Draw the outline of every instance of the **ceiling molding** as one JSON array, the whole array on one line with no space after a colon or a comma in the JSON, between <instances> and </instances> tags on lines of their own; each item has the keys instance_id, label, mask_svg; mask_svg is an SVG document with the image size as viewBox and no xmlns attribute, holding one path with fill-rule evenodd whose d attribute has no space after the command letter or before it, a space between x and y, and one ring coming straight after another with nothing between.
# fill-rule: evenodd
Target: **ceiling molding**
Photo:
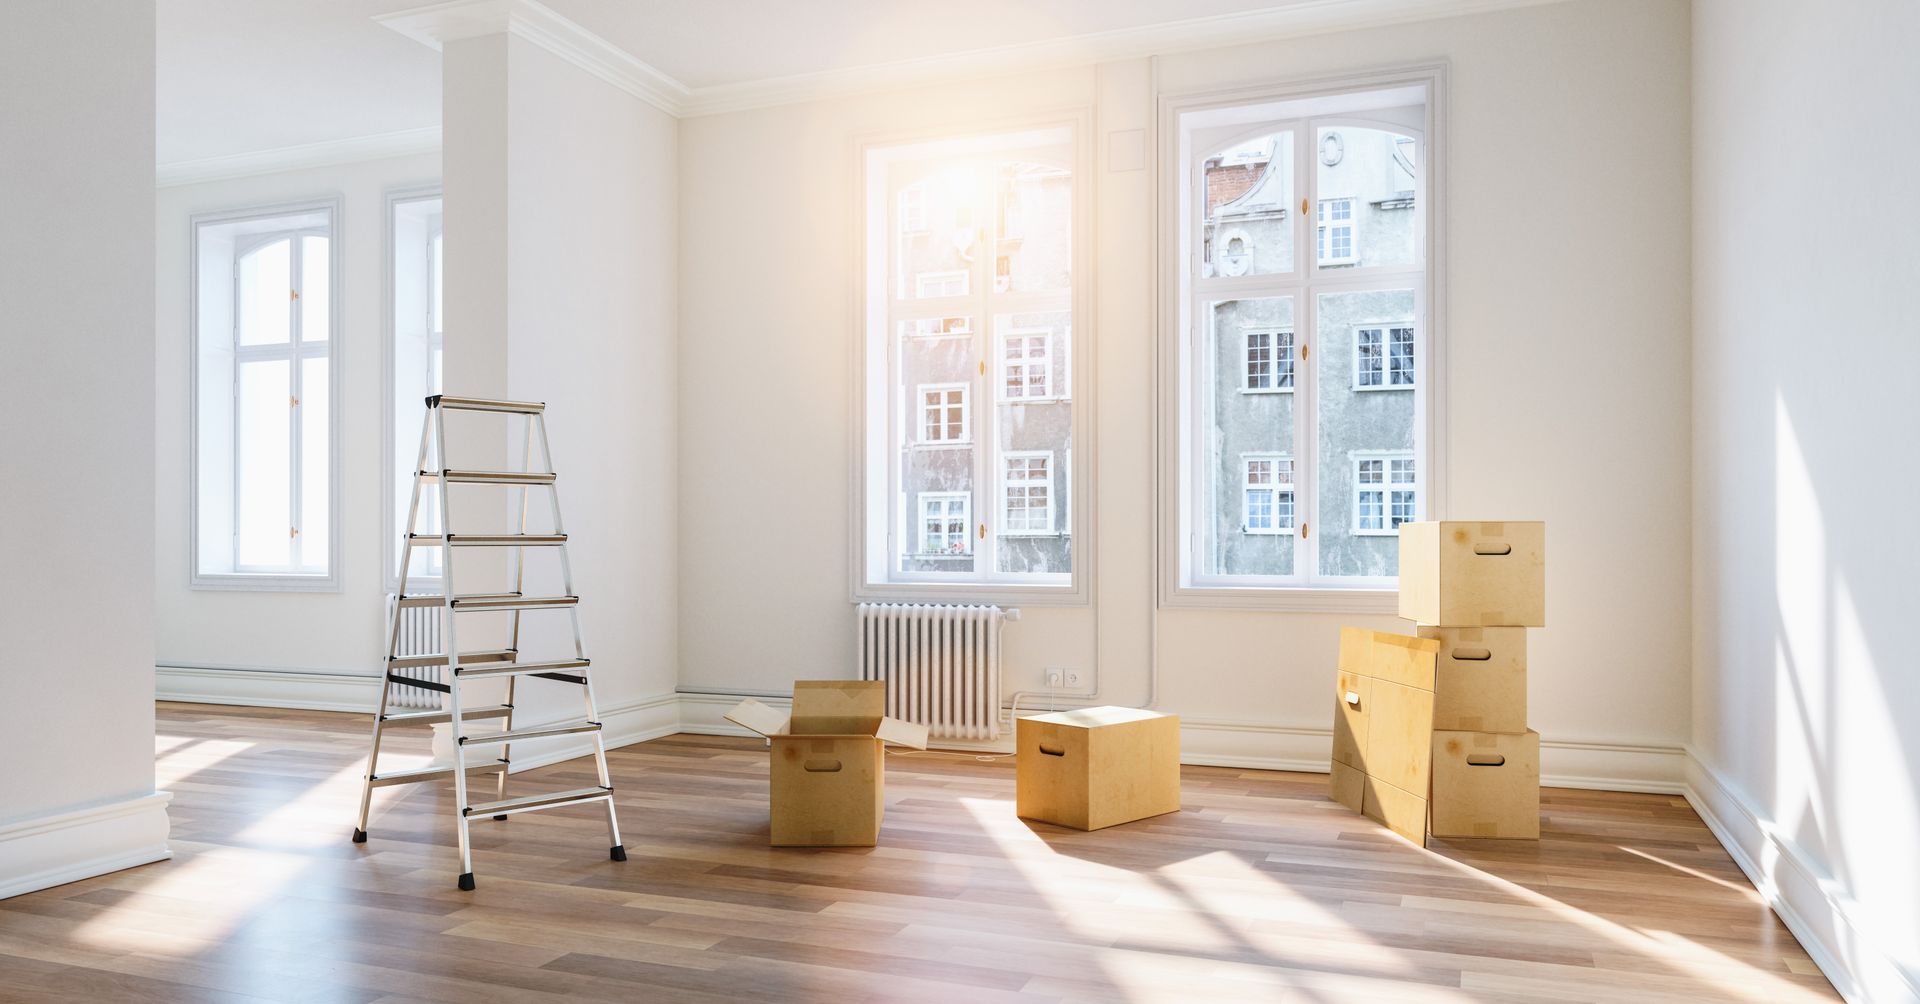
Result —
<instances>
[{"instance_id":1,"label":"ceiling molding","mask_svg":"<svg viewBox=\"0 0 1920 1004\"><path fill-rule=\"evenodd\" d=\"M442 142L442 129L436 126L425 128L335 140L222 156L161 164L156 167L156 187L164 188L266 174L396 157L439 152Z\"/></svg>"},{"instance_id":2,"label":"ceiling molding","mask_svg":"<svg viewBox=\"0 0 1920 1004\"><path fill-rule=\"evenodd\" d=\"M453 0L449 2L377 16L372 19L405 36L440 51L445 42L500 33L514 34L670 115L684 116L690 88L613 44L534 0Z\"/></svg>"}]
</instances>

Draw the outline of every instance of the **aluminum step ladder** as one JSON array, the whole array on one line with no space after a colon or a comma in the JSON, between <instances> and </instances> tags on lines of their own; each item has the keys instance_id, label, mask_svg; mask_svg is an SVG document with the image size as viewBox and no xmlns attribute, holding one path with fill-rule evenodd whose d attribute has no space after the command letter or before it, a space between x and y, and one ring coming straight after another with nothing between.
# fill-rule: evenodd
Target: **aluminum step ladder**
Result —
<instances>
[{"instance_id":1,"label":"aluminum step ladder","mask_svg":"<svg viewBox=\"0 0 1920 1004\"><path fill-rule=\"evenodd\" d=\"M428 398L401 554L400 595L389 616L389 648L353 841L366 842L373 788L451 778L455 789L456 825L462 868L459 889L475 889L468 823L481 816L502 820L515 813L601 802L606 806L611 860L626 861L584 645L544 419L544 404L435 395ZM597 786L510 798L505 796L512 742L573 734L591 735L599 782ZM445 414L450 411L506 413L526 418L520 471L457 470L447 464ZM519 492L517 533L463 534L452 530L449 484L497 485ZM454 765L382 773L377 767L384 729L399 725L430 725L449 722L454 739ZM534 728L514 728L515 686L523 677L578 686L586 704L582 721ZM512 589L503 593L458 593L454 584L454 551L467 547L507 548ZM565 610L571 621L574 652L571 658L520 661L522 613ZM401 610L413 607L440 608L445 653L399 656ZM509 643L505 649L462 651L458 646L457 615L474 611L510 614ZM524 595L526 547L556 550L564 593L558 596ZM416 548L439 549L443 579L443 593L408 595L409 569ZM447 695L446 710L389 714L389 699L394 686L424 687ZM505 703L478 707L462 704L461 684L466 680L505 680ZM552 532L531 534L528 529L529 493L536 488L551 492ZM418 533L423 489L434 492L440 518L437 533ZM469 778L487 774L497 775L496 799L477 803L469 800ZM397 670L447 667L439 682L399 674ZM500 731L469 733L472 722L501 719ZM497 746L497 757L470 763L469 752ZM536 438L544 471L531 469ZM427 467L430 449L438 468Z\"/></svg>"}]
</instances>

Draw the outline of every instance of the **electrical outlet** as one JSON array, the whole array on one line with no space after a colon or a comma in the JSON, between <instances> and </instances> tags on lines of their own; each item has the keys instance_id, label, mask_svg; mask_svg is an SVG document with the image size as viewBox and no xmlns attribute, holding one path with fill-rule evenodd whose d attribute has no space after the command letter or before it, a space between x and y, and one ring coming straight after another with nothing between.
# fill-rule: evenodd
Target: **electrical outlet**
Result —
<instances>
[{"instance_id":1,"label":"electrical outlet","mask_svg":"<svg viewBox=\"0 0 1920 1004\"><path fill-rule=\"evenodd\" d=\"M1082 686L1082 674L1077 670L1070 669L1065 671L1065 677L1064 684L1067 689L1080 689Z\"/></svg>"},{"instance_id":2,"label":"electrical outlet","mask_svg":"<svg viewBox=\"0 0 1920 1004\"><path fill-rule=\"evenodd\" d=\"M1047 671L1045 676L1047 687L1051 689L1060 689L1065 683L1066 674L1063 670L1054 669Z\"/></svg>"}]
</instances>

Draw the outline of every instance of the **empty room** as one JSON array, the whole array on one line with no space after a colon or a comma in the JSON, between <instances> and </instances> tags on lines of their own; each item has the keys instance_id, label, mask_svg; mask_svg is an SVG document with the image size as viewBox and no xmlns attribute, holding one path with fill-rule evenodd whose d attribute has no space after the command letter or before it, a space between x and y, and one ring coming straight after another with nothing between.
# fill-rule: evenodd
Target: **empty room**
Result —
<instances>
[{"instance_id":1,"label":"empty room","mask_svg":"<svg viewBox=\"0 0 1920 1004\"><path fill-rule=\"evenodd\" d=\"M1908 0L986 0L6 0L0 32L0 395L11 417L0 482L0 1002L862 1002L1833 1001L1920 1004L1920 537L1920 399L1888 376L1920 371L1920 6Z\"/></svg>"}]
</instances>

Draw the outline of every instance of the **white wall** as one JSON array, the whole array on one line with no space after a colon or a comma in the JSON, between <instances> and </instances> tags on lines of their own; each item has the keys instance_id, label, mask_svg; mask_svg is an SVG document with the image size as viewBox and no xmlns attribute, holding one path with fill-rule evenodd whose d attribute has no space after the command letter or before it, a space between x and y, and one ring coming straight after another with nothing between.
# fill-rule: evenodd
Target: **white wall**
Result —
<instances>
[{"instance_id":1,"label":"white wall","mask_svg":"<svg viewBox=\"0 0 1920 1004\"><path fill-rule=\"evenodd\" d=\"M1681 3L1588 1L1164 57L1156 65L1160 91L1223 87L1445 59L1451 64L1448 296L1450 514L1547 520L1549 527L1549 626L1532 635L1532 720L1547 742L1549 775L1646 769L1675 784L1688 724L1688 416L1687 10ZM1103 157L1109 132L1153 126L1154 68L1142 61L919 92L889 93L691 119L681 123L681 642L683 687L784 692L796 676L852 674L852 614L848 599L849 353L859 328L851 247L856 139L906 129L959 129L1024 113L1096 105ZM1097 360L1097 599L1094 608L1029 608L1007 634L1010 688L1037 688L1045 666L1097 668L1102 701L1133 702L1145 697L1153 540L1152 181L1149 171L1112 172L1103 164L1086 174L1098 188L1097 313L1088 326ZM1253 723L1239 746L1279 759L1326 760L1327 689L1339 625L1368 617L1173 609L1158 611L1162 705L1197 723ZM776 500L781 532L759 532Z\"/></svg>"},{"instance_id":2,"label":"white wall","mask_svg":"<svg viewBox=\"0 0 1920 1004\"><path fill-rule=\"evenodd\" d=\"M8 5L0 46L0 341L0 396L14 425L0 461L0 635L0 685L0 759L0 897L166 856L165 796L154 794L153 644L154 602L150 581L154 536L151 415L154 389L152 192L154 164L154 11L151 4L28 0Z\"/></svg>"},{"instance_id":3,"label":"white wall","mask_svg":"<svg viewBox=\"0 0 1920 1004\"><path fill-rule=\"evenodd\" d=\"M385 650L382 443L385 194L390 190L435 182L440 172L438 155L419 155L160 189L148 203L157 227L157 391L152 455L159 460L154 507L158 518L156 659L162 667L219 667L376 676ZM339 280L343 308L333 349L342 367L340 417L341 588L336 592L215 591L190 589L191 426L189 265L191 216L202 212L267 205L336 194L344 201L336 238L343 241L344 271Z\"/></svg>"},{"instance_id":4,"label":"white wall","mask_svg":"<svg viewBox=\"0 0 1920 1004\"><path fill-rule=\"evenodd\" d=\"M1911 649L1920 535L1906 502L1920 496L1912 439L1920 429L1920 407L1907 379L1920 368L1920 335L1911 301L1920 284L1920 208L1913 177L1920 155L1919 7L1903 0L1867 0L1846 6L1701 0L1693 6L1695 590L1694 744L1707 803L1765 891L1780 890L1785 913L1837 981L1861 1000L1920 1000L1920 678Z\"/></svg>"}]
</instances>

